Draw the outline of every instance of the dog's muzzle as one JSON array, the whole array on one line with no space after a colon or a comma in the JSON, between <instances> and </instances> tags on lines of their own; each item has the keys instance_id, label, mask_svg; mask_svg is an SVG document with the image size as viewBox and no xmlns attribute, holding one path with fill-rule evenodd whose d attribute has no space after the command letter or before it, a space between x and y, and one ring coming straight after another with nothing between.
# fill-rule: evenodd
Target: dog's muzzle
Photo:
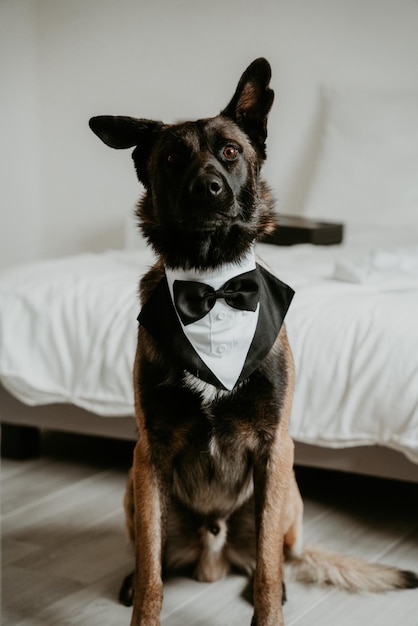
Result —
<instances>
[{"instance_id":1,"label":"dog's muzzle","mask_svg":"<svg viewBox=\"0 0 418 626\"><path fill-rule=\"evenodd\" d=\"M198 170L191 178L186 186L187 201L186 205L190 207L193 211L201 211L206 214L208 218L218 213L226 217L232 217L234 213L233 193L224 176L213 167L206 167Z\"/></svg>"},{"instance_id":2,"label":"dog's muzzle","mask_svg":"<svg viewBox=\"0 0 418 626\"><path fill-rule=\"evenodd\" d=\"M224 181L218 173L203 170L196 175L191 182L189 188L190 196L198 201L209 201L217 198L224 193Z\"/></svg>"}]
</instances>

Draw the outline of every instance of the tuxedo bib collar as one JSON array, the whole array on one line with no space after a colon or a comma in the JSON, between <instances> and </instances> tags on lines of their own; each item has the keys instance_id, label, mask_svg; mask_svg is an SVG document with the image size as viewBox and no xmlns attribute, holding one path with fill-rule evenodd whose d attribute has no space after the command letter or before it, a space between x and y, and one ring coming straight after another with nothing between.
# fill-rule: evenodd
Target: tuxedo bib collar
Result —
<instances>
[{"instance_id":1,"label":"tuxedo bib collar","mask_svg":"<svg viewBox=\"0 0 418 626\"><path fill-rule=\"evenodd\" d=\"M189 342L200 358L221 384L222 388L231 390L238 381L256 330L259 312L259 283L257 279L257 298L254 306L247 310L238 309L232 306L223 298L216 298L212 308L202 317L191 323L183 323L181 311L177 310L175 303L175 290L179 282L187 281L206 285L209 290L221 290L238 276L247 276L253 271L258 276L256 266L254 248L238 264L228 264L214 270L201 272L191 271L174 271L166 268L166 276L171 298L183 332Z\"/></svg>"},{"instance_id":2,"label":"tuxedo bib collar","mask_svg":"<svg viewBox=\"0 0 418 626\"><path fill-rule=\"evenodd\" d=\"M241 263L226 265L215 271L176 271L166 268L165 276L156 287L150 298L143 306L138 320L159 344L161 349L178 365L197 377L221 389L231 390L240 382L246 379L268 354L276 339L294 293L293 290L255 262L255 256L253 248ZM236 309L228 305L223 297L219 297L209 312L196 322L183 324L174 304L174 282L180 280L195 281L207 284L214 290L219 290L229 281L237 276L256 270L259 289L258 297L259 301L254 311Z\"/></svg>"}]
</instances>

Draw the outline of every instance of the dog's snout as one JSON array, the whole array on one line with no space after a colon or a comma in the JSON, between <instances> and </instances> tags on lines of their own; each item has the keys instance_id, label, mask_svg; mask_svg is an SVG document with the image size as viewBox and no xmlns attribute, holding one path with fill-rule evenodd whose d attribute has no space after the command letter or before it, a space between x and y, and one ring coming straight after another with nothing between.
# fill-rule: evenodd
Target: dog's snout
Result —
<instances>
[{"instance_id":1,"label":"dog's snout","mask_svg":"<svg viewBox=\"0 0 418 626\"><path fill-rule=\"evenodd\" d=\"M214 173L203 172L194 178L190 185L190 192L193 197L201 199L205 198L216 198L221 195L224 189L223 181L220 176Z\"/></svg>"}]
</instances>

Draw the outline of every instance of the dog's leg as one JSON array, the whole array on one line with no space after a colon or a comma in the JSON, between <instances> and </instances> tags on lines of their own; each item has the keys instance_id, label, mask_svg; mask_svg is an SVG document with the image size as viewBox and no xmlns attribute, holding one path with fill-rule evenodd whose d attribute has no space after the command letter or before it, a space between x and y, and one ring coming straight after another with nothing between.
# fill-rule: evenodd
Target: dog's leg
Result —
<instances>
[{"instance_id":1,"label":"dog's leg","mask_svg":"<svg viewBox=\"0 0 418 626\"><path fill-rule=\"evenodd\" d=\"M257 546L257 562L254 578L254 614L251 626L283 626L282 604L283 600L283 552L286 510L289 484L293 465L293 443L287 433L279 427L275 441L272 446L267 459L256 459L254 469L254 481L256 512Z\"/></svg>"},{"instance_id":2,"label":"dog's leg","mask_svg":"<svg viewBox=\"0 0 418 626\"><path fill-rule=\"evenodd\" d=\"M164 497L161 483L150 461L145 440L140 438L135 447L133 469L133 484L135 508L134 517L135 551L135 572L133 606L131 626L159 626L163 590L162 575L162 553L164 514Z\"/></svg>"},{"instance_id":3,"label":"dog's leg","mask_svg":"<svg viewBox=\"0 0 418 626\"><path fill-rule=\"evenodd\" d=\"M133 480L133 468L131 468L129 472L124 499L124 504L126 528L129 538L133 546L135 545L134 505ZM134 574L132 573L125 577L119 592L119 601L124 605L128 607L132 606L133 602Z\"/></svg>"},{"instance_id":4,"label":"dog's leg","mask_svg":"<svg viewBox=\"0 0 418 626\"><path fill-rule=\"evenodd\" d=\"M285 526L284 547L287 555L296 558L301 558L304 550L303 535L303 502L293 471L290 477L287 504L287 509Z\"/></svg>"},{"instance_id":5,"label":"dog's leg","mask_svg":"<svg viewBox=\"0 0 418 626\"><path fill-rule=\"evenodd\" d=\"M294 445L288 433L288 428L294 389L294 372L293 361L284 325L279 336L282 358L285 364L283 378L285 387L280 410L280 420L273 439L267 449L256 451L254 458L254 492L256 531L256 567L253 586L254 612L252 626L284 626L282 607L284 596L283 574L284 562L284 538L287 533L289 540L297 540L288 534L294 520L301 516L301 509L299 501L295 494L295 487L298 492L293 473Z\"/></svg>"}]
</instances>

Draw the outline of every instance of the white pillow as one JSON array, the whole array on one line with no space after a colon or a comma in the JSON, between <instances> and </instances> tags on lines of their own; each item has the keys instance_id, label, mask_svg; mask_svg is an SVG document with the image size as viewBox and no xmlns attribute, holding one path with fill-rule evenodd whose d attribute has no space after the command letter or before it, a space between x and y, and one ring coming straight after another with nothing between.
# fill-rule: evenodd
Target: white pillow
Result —
<instances>
[{"instance_id":1,"label":"white pillow","mask_svg":"<svg viewBox=\"0 0 418 626\"><path fill-rule=\"evenodd\" d=\"M401 223L418 226L418 93L397 93L369 91L341 90L327 88L323 90L325 110L325 120L321 145L314 174L307 193L303 213L308 216L352 223L387 224Z\"/></svg>"}]
</instances>

